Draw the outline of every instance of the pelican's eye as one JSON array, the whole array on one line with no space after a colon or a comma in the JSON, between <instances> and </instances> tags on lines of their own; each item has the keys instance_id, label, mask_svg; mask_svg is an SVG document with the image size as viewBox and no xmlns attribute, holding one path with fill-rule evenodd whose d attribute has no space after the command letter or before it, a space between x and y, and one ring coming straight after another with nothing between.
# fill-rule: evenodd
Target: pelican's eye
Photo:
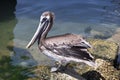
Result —
<instances>
[{"instance_id":1,"label":"pelican's eye","mask_svg":"<svg viewBox=\"0 0 120 80\"><path fill-rule=\"evenodd\" d=\"M43 18L41 22L42 23L46 21L47 19L48 18Z\"/></svg>"},{"instance_id":2,"label":"pelican's eye","mask_svg":"<svg viewBox=\"0 0 120 80\"><path fill-rule=\"evenodd\" d=\"M80 42L84 44L86 43L84 42Z\"/></svg>"}]
</instances>

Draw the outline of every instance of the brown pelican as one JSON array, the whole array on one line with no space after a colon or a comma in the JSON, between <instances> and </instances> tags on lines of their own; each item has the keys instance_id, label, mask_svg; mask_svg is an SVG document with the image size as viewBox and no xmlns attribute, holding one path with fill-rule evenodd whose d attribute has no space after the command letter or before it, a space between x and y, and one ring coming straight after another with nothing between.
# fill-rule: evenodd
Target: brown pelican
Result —
<instances>
[{"instance_id":1,"label":"brown pelican","mask_svg":"<svg viewBox=\"0 0 120 80\"><path fill-rule=\"evenodd\" d=\"M29 43L26 47L26 48L30 48L35 42L37 39L38 41L38 46L41 52L44 53L44 54L58 62L59 62L59 65L56 67L51 68L51 71L57 71L60 67L60 66L64 64L65 65L66 65L72 61L75 62L82 62L88 64L90 66L94 66L92 67L96 66L96 65L93 60L94 59L92 55L87 51L87 48L91 48L91 46L88 42L84 40L82 36L74 34L69 33L67 34L59 35L50 37L46 37L51 28L53 24L54 17L54 13L47 11L45 12L41 15L41 16L39 25L33 37Z\"/></svg>"}]
</instances>

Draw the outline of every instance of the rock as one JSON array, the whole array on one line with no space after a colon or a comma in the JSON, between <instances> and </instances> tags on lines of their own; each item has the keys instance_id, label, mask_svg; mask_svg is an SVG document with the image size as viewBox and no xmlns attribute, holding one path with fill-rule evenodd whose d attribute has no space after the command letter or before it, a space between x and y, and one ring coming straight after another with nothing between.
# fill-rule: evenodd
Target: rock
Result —
<instances>
[{"instance_id":1,"label":"rock","mask_svg":"<svg viewBox=\"0 0 120 80\"><path fill-rule=\"evenodd\" d=\"M51 79L49 80L87 80L80 75L70 71L70 69L68 69L63 73L60 72L56 73L52 73L51 75Z\"/></svg>"},{"instance_id":2,"label":"rock","mask_svg":"<svg viewBox=\"0 0 120 80\"><path fill-rule=\"evenodd\" d=\"M83 67L85 68L82 69L82 73L81 70L81 68L77 68L77 70L75 70L83 76L81 77L83 77L88 80L119 80L120 78L120 71L117 70L113 67L111 62L106 61L102 59L96 59L96 61L95 62L100 66L96 69L94 69L90 67L87 67L87 65ZM77 67L79 66L74 66Z\"/></svg>"},{"instance_id":3,"label":"rock","mask_svg":"<svg viewBox=\"0 0 120 80\"><path fill-rule=\"evenodd\" d=\"M71 69L67 69L67 70L65 70L65 72L54 72L54 73L52 73L50 72L50 67L47 66L36 66L36 67L34 67L34 69L32 69L32 71L34 74L32 75L33 77L29 78L28 80L87 80L82 77L81 77L81 75L78 74L76 74L76 72L72 72ZM34 76L33 75L34 75ZM74 77L73 77L74 76Z\"/></svg>"},{"instance_id":4,"label":"rock","mask_svg":"<svg viewBox=\"0 0 120 80\"><path fill-rule=\"evenodd\" d=\"M93 47L94 48L88 50L96 57L94 58L100 58L104 60L110 61L115 59L117 53L118 45L115 43L111 41L109 41L98 39L90 39L88 40L89 42Z\"/></svg>"},{"instance_id":5,"label":"rock","mask_svg":"<svg viewBox=\"0 0 120 80\"><path fill-rule=\"evenodd\" d=\"M88 40L93 47L94 48L90 49L89 50L94 57L95 57L95 61L98 66L96 69L89 66L83 63L72 63L69 65L68 66L65 71L61 72L58 72L50 73L50 67L48 66L40 65L42 66L37 66L33 69L30 70L34 73L35 77L30 78L29 80L119 80L120 78L120 70L116 70L113 66L113 62L117 52L118 45L115 43L110 41L106 41L98 39L88 39Z\"/></svg>"},{"instance_id":6,"label":"rock","mask_svg":"<svg viewBox=\"0 0 120 80\"><path fill-rule=\"evenodd\" d=\"M28 77L28 79L26 80L50 80L50 76L49 67L47 66L36 66L32 68L28 71L27 75ZM28 73L29 73L29 74L28 75Z\"/></svg>"}]
</instances>

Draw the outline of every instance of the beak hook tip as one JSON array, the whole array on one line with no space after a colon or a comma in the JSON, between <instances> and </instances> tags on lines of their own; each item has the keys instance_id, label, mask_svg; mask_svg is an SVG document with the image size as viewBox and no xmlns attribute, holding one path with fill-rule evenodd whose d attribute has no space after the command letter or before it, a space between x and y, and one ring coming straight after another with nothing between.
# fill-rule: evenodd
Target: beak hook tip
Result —
<instances>
[{"instance_id":1,"label":"beak hook tip","mask_svg":"<svg viewBox=\"0 0 120 80\"><path fill-rule=\"evenodd\" d=\"M27 49L30 48L30 45L27 45L26 47Z\"/></svg>"}]
</instances>

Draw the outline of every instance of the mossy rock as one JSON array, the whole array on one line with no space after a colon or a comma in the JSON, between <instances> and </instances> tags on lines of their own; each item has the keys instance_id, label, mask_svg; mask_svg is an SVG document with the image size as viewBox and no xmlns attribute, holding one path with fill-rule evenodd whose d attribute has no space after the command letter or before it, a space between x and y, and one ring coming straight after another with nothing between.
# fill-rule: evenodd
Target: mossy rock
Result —
<instances>
[{"instance_id":1,"label":"mossy rock","mask_svg":"<svg viewBox=\"0 0 120 80\"><path fill-rule=\"evenodd\" d=\"M116 70L113 65L113 63L117 53L118 53L118 45L115 43L111 41L102 40L98 39L88 39L88 43L89 41L90 43L93 47L92 49L89 49L89 52L95 57L95 61L98 66L96 69L93 68L86 65L82 67L79 66L82 66L78 64L74 67L78 68L75 70L82 75L82 76L88 80L119 80L120 78L120 70Z\"/></svg>"},{"instance_id":2,"label":"mossy rock","mask_svg":"<svg viewBox=\"0 0 120 80\"><path fill-rule=\"evenodd\" d=\"M99 58L109 61L114 60L116 56L118 48L118 45L115 43L111 41L109 41L98 39L88 39L89 43L93 46L90 50L89 48L89 52L92 54L93 54L96 59Z\"/></svg>"},{"instance_id":3,"label":"mossy rock","mask_svg":"<svg viewBox=\"0 0 120 80\"><path fill-rule=\"evenodd\" d=\"M31 77L27 80L50 80L51 73L50 72L50 67L48 66L43 65L41 66L36 66L31 69L32 74L31 72L32 77Z\"/></svg>"},{"instance_id":4,"label":"mossy rock","mask_svg":"<svg viewBox=\"0 0 120 80\"><path fill-rule=\"evenodd\" d=\"M95 61L99 66L95 69L86 65L82 68L81 69L80 65L74 66L76 69L77 67L76 72L77 72L83 76L81 77L83 77L87 80L119 80L120 78L120 70L116 70L113 66L111 62L106 61L102 59L96 59L96 61Z\"/></svg>"}]
</instances>

